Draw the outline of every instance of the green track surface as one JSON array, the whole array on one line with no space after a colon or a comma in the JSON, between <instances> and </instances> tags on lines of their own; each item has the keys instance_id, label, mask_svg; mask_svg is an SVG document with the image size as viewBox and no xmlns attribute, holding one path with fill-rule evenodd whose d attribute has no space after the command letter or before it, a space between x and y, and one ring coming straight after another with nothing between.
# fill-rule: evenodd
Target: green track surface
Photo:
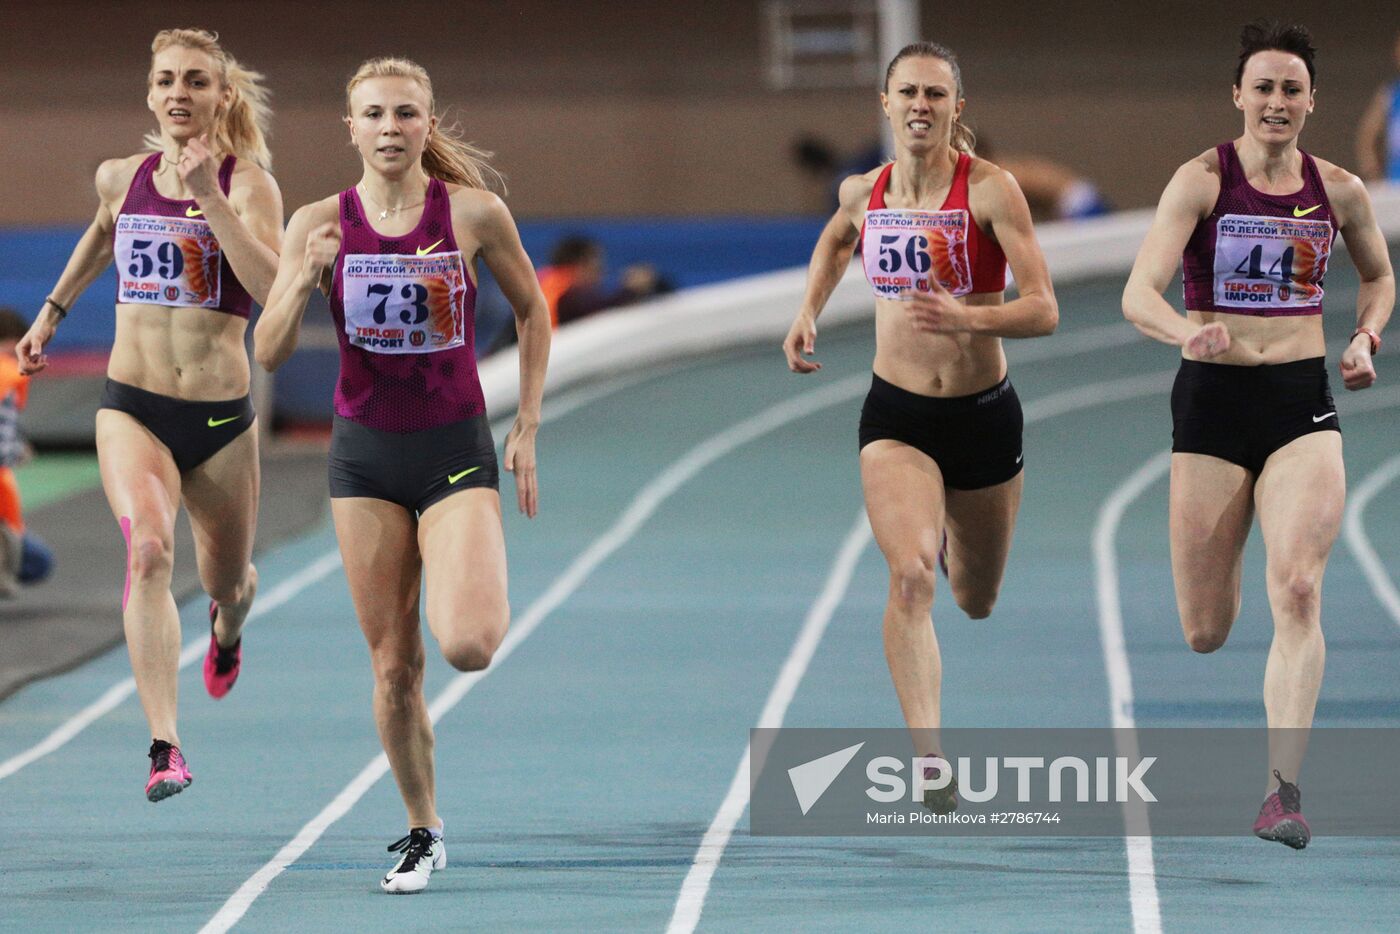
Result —
<instances>
[{"instance_id":1,"label":"green track surface","mask_svg":"<svg viewBox=\"0 0 1400 934\"><path fill-rule=\"evenodd\" d=\"M97 486L101 483L96 454L77 452L39 453L28 463L18 468L16 473L26 514L45 505Z\"/></svg>"}]
</instances>

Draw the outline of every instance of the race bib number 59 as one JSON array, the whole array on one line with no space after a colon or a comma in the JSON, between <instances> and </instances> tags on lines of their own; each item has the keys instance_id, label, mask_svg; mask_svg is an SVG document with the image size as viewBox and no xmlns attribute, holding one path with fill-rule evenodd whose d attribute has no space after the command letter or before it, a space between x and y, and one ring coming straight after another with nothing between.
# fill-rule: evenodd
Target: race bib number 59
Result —
<instances>
[{"instance_id":1,"label":"race bib number 59","mask_svg":"<svg viewBox=\"0 0 1400 934\"><path fill-rule=\"evenodd\" d=\"M969 216L966 210L920 211L881 209L866 212L863 245L863 259L866 276L877 298L900 300L905 291L928 293L934 279L956 297L973 291L967 248Z\"/></svg>"},{"instance_id":2,"label":"race bib number 59","mask_svg":"<svg viewBox=\"0 0 1400 934\"><path fill-rule=\"evenodd\" d=\"M1214 276L1214 302L1218 307L1266 310L1317 306L1323 299L1322 285L1332 241L1333 229L1330 221L1230 214L1223 216L1217 221Z\"/></svg>"},{"instance_id":3,"label":"race bib number 59","mask_svg":"<svg viewBox=\"0 0 1400 934\"><path fill-rule=\"evenodd\" d=\"M176 217L121 214L118 219L115 232L114 255L119 279L117 299L119 303L152 304L176 307L218 307L220 303L221 249L205 220Z\"/></svg>"},{"instance_id":4,"label":"race bib number 59","mask_svg":"<svg viewBox=\"0 0 1400 934\"><path fill-rule=\"evenodd\" d=\"M352 254L345 256L342 279L346 331L350 344L375 353L394 354L428 353L464 345L464 302L466 279L460 252L417 255Z\"/></svg>"}]
</instances>

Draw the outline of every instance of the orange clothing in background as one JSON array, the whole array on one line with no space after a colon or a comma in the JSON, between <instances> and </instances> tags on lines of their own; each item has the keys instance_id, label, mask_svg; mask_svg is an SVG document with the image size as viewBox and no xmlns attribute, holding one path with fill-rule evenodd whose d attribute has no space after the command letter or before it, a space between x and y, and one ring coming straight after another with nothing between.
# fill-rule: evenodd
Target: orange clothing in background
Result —
<instances>
[{"instance_id":1,"label":"orange clothing in background","mask_svg":"<svg viewBox=\"0 0 1400 934\"><path fill-rule=\"evenodd\" d=\"M0 355L0 406L11 407L14 414L26 407L29 377L20 373L17 360L11 355ZM0 519L18 533L22 534L24 530L21 501L17 482L11 469L7 466L0 466ZM10 442L17 445L20 440L16 437L11 439L0 438L0 445Z\"/></svg>"},{"instance_id":2,"label":"orange clothing in background","mask_svg":"<svg viewBox=\"0 0 1400 934\"><path fill-rule=\"evenodd\" d=\"M10 527L16 534L23 535L24 531L24 524L22 518L22 505L19 493L18 484L12 469L8 468L0 468L0 520Z\"/></svg>"},{"instance_id":3,"label":"orange clothing in background","mask_svg":"<svg viewBox=\"0 0 1400 934\"><path fill-rule=\"evenodd\" d=\"M13 391L15 395L15 402L17 410L23 410L27 403L27 395L30 378L20 373L17 361L12 353L0 356L0 401L4 401Z\"/></svg>"},{"instance_id":4,"label":"orange clothing in background","mask_svg":"<svg viewBox=\"0 0 1400 934\"><path fill-rule=\"evenodd\" d=\"M559 303L563 295L577 283L579 277L577 269L571 266L547 266L539 269L537 275L549 309L552 327L557 330L559 324Z\"/></svg>"}]
</instances>

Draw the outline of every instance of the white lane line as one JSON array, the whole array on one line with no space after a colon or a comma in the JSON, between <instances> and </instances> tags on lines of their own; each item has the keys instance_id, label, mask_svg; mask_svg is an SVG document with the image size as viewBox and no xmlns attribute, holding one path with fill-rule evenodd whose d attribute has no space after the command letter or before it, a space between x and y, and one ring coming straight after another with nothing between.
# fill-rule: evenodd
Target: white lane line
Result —
<instances>
[{"instance_id":1,"label":"white lane line","mask_svg":"<svg viewBox=\"0 0 1400 934\"><path fill-rule=\"evenodd\" d=\"M1050 337L1028 341L1010 341L1007 345L1007 356L1012 364L1018 366L1029 363L1062 358L1102 350L1111 349L1137 343L1145 343L1149 340L1131 324L1121 323L1060 331Z\"/></svg>"},{"instance_id":2,"label":"white lane line","mask_svg":"<svg viewBox=\"0 0 1400 934\"><path fill-rule=\"evenodd\" d=\"M868 377L863 375L835 382L825 388L790 398L701 442L655 477L640 491L612 527L590 545L512 625L490 668L485 671L459 674L431 703L429 710L434 723L453 708L477 683L502 666L515 649L609 557L627 542L669 497L696 475L738 447L801 418L850 399L868 384ZM228 931L276 877L301 856L388 771L387 758L381 753L287 844L236 891L202 929L202 934Z\"/></svg>"},{"instance_id":3,"label":"white lane line","mask_svg":"<svg viewBox=\"0 0 1400 934\"><path fill-rule=\"evenodd\" d=\"M1372 545L1365 528L1364 513L1371 500L1400 476L1400 455L1387 461L1369 475L1351 494L1345 511L1344 534L1347 545L1365 574L1376 597L1395 623L1400 627L1400 594Z\"/></svg>"},{"instance_id":4,"label":"white lane line","mask_svg":"<svg viewBox=\"0 0 1400 934\"><path fill-rule=\"evenodd\" d=\"M863 509L840 547L821 594L810 609L802 628L769 696L757 723L759 728L780 727L807 667L833 615L846 592L858 561L873 534ZM750 751L747 746L718 812L704 836L681 888L668 929L669 934L693 931L698 923L712 878L734 829L748 805L750 792Z\"/></svg>"},{"instance_id":5,"label":"white lane line","mask_svg":"<svg viewBox=\"0 0 1400 934\"><path fill-rule=\"evenodd\" d=\"M733 831L748 805L750 789L750 751L746 748L739 767L723 802L706 832L680 890L667 934L691 934L699 922L710 883ZM842 547L825 589L814 605L760 716L759 727L781 727L785 713L834 611L850 582L850 574L862 548L869 542L868 524L863 512L859 524L867 529L858 547L853 544L858 532L853 530ZM1057 392L1025 404L1023 417L1026 425L1068 413L1157 394L1169 389L1176 372L1172 370L1139 376L1104 381ZM1103 346L1104 341L1126 342L1124 329L1116 325L1098 329L1100 337L1061 348L1061 356L1082 352L1086 343ZM854 549L847 569L848 549ZM819 625L813 621L825 613ZM1130 873L1133 865L1130 841Z\"/></svg>"},{"instance_id":6,"label":"white lane line","mask_svg":"<svg viewBox=\"0 0 1400 934\"><path fill-rule=\"evenodd\" d=\"M657 370L637 372L582 386L555 397L546 397L543 404L541 422L551 422L601 399L659 375ZM505 434L514 423L514 414L497 420L489 426L498 446L503 445ZM668 369L660 371L661 375L667 373Z\"/></svg>"},{"instance_id":7,"label":"white lane line","mask_svg":"<svg viewBox=\"0 0 1400 934\"><path fill-rule=\"evenodd\" d=\"M62 747L98 719L111 711L136 691L135 679L129 676L115 684L94 701L64 722L41 741L28 749L0 763L0 780L7 778L30 764ZM340 557L337 550L324 554L258 598L248 617L250 623L275 610L340 567ZM205 656L209 642L207 636L202 635L188 642L179 656L179 666L182 670Z\"/></svg>"},{"instance_id":8,"label":"white lane line","mask_svg":"<svg viewBox=\"0 0 1400 934\"><path fill-rule=\"evenodd\" d=\"M1170 452L1158 452L1111 492L1100 508L1092 539L1095 566L1100 638L1109 687L1111 717L1118 755L1135 762L1140 758L1137 744L1131 669L1124 636L1116 545L1117 530L1128 507L1170 469ZM1130 903L1135 934L1161 934L1162 924L1150 828L1144 805L1134 806L1124 803L1125 843L1127 853Z\"/></svg>"},{"instance_id":9,"label":"white lane line","mask_svg":"<svg viewBox=\"0 0 1400 934\"><path fill-rule=\"evenodd\" d=\"M1110 495L1101 507L1094 537L1100 633L1109 685L1114 728L1124 731L1116 734L1119 755L1138 758L1131 673L1124 636L1115 539L1117 529L1127 508L1170 469L1170 452L1161 452L1145 463ZM1394 458L1368 477L1350 498L1345 519L1346 541L1362 567L1378 599L1400 626L1400 597L1371 545L1364 529L1363 512L1370 499L1400 475L1400 457ZM1124 808L1132 912L1135 934L1157 934L1163 929L1155 876L1155 862L1145 808ZM1349 401L1345 408L1348 415L1377 411L1400 404L1400 389L1392 388Z\"/></svg>"},{"instance_id":10,"label":"white lane line","mask_svg":"<svg viewBox=\"0 0 1400 934\"><path fill-rule=\"evenodd\" d=\"M135 692L134 677L129 676L112 686L94 701L62 723L40 742L0 763L0 781L65 745L98 719L110 712ZM322 555L258 599L248 617L249 623L275 610L340 567L339 551L335 550ZM649 374L637 373L582 387L546 401L541 421L552 421L591 403L642 381ZM203 659L208 645L208 638L201 635L186 643L179 657L179 668L183 669ZM503 420L504 428L493 426L494 432L500 440L512 422Z\"/></svg>"}]
</instances>

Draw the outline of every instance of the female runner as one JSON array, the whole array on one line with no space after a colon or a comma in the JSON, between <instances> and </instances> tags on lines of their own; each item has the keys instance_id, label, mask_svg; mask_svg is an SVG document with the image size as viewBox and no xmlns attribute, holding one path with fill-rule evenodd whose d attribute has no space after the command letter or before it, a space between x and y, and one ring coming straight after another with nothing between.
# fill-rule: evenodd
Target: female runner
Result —
<instances>
[{"instance_id":1,"label":"female runner","mask_svg":"<svg viewBox=\"0 0 1400 934\"><path fill-rule=\"evenodd\" d=\"M871 527L890 568L889 594L883 625L886 660L917 753L929 760L939 755L941 659L931 621L936 563L944 564L955 600L972 619L990 615L1002 580L1022 490L1022 411L1009 379L1000 338L1046 336L1058 325L1057 303L1024 197L1012 176L972 154L973 136L959 119L965 104L959 66L952 52L935 43L918 43L902 49L889 65L880 101L893 129L895 161L841 184L840 206L815 245L804 302L783 344L789 367L796 373L814 372L815 322L859 244L876 301L876 350L873 380L859 422L862 483ZM929 763L924 803L939 814L956 808L956 783ZM1004 301L1005 267L1008 259L1019 286L1019 298Z\"/></svg>"},{"instance_id":2,"label":"female runner","mask_svg":"<svg viewBox=\"0 0 1400 934\"><path fill-rule=\"evenodd\" d=\"M154 802L179 792L193 780L180 748L176 719L180 622L171 590L174 520L181 500L189 510L201 583L210 597L211 640L204 666L205 688L216 698L226 695L239 674L242 629L258 583L251 559L259 490L258 443L243 336L253 301L265 301L276 273L283 210L264 138L269 113L259 75L240 66L210 32L180 29L161 31L153 41L147 101L160 129L146 139L151 152L105 161L95 175L101 205L39 315L16 349L24 373L36 373L48 364L44 350L73 303L115 257L118 274L115 339L96 423L96 443L104 489L127 543L127 581L122 603L125 634L140 698L153 736L146 796Z\"/></svg>"},{"instance_id":3,"label":"female runner","mask_svg":"<svg viewBox=\"0 0 1400 934\"><path fill-rule=\"evenodd\" d=\"M1170 489L1170 537L1177 603L1186 640L1196 652L1209 653L1223 646L1239 611L1243 549L1256 511L1263 531L1274 636L1265 671L1264 697L1270 736L1268 793L1254 826L1255 835L1300 849L1311 839L1296 783L1323 674L1325 650L1319 614L1322 575L1343 514L1345 483L1340 430L1326 375L1322 320L1323 280L1335 235L1340 230L1361 278L1355 331L1340 361L1345 388L1361 390L1376 381L1372 361L1396 294L1386 247L1365 188L1354 175L1298 149L1298 138L1314 105L1314 49L1306 29L1260 22L1244 29L1233 94L1235 106L1244 113L1244 135L1206 151L1181 167L1167 187L1123 295L1123 314L1148 336L1182 348L1182 364L1172 393L1173 437ZM1186 317L1161 297L1177 268L1183 256Z\"/></svg>"},{"instance_id":4,"label":"female runner","mask_svg":"<svg viewBox=\"0 0 1400 934\"><path fill-rule=\"evenodd\" d=\"M409 834L388 848L403 855L380 883L387 893L419 892L447 862L434 791L433 732L422 690L424 651L419 622L420 577L426 574L427 621L446 660L461 672L486 669L508 626L507 579L496 461L473 351L474 258L484 259L516 311L520 337L520 407L505 447L505 467L515 472L519 509L532 518L537 510L535 446L550 339L549 311L510 214L501 199L487 190L485 156L440 127L426 71L410 61L385 58L365 62L347 84L347 126L364 164L359 184L294 213L272 297L255 330L256 359L272 371L293 352L308 298L318 286L328 293L342 348L329 467L333 517L351 594L373 659L375 722L408 812Z\"/></svg>"}]
</instances>

